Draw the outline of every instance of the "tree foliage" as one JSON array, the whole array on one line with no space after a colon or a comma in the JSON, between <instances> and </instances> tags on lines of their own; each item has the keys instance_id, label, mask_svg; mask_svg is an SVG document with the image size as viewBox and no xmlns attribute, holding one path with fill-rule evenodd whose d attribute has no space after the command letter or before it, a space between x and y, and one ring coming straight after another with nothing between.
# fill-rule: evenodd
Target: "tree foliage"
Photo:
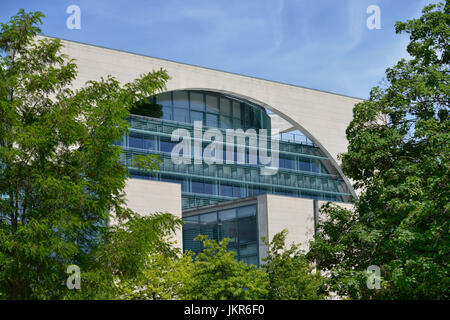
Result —
<instances>
[{"instance_id":1,"label":"tree foliage","mask_svg":"<svg viewBox=\"0 0 450 320\"><path fill-rule=\"evenodd\" d=\"M300 244L292 244L288 248L285 243L287 234L286 229L274 236L271 242L265 242L269 248L267 253L267 257L263 259L264 263L261 268L266 274L268 278L268 290L267 299L274 300L315 300L325 298L321 288L322 278L319 272L315 272L311 264L306 257L304 251L300 248Z\"/></svg>"},{"instance_id":2,"label":"tree foliage","mask_svg":"<svg viewBox=\"0 0 450 320\"><path fill-rule=\"evenodd\" d=\"M218 243L216 241L207 239L207 236L200 235L195 239L203 242L204 249L196 256L189 271L181 290L181 296L183 299L204 300L241 300L264 299L267 293L267 278L264 272L253 265L248 265L235 259L235 252L226 250L230 239L226 238Z\"/></svg>"},{"instance_id":3,"label":"tree foliage","mask_svg":"<svg viewBox=\"0 0 450 320\"><path fill-rule=\"evenodd\" d=\"M328 281L329 290L351 298L410 299L449 299L449 275L449 210L450 206L449 169L450 134L449 101L450 91L449 70L450 6L448 2L426 6L421 17L396 24L396 33L408 33L411 39L407 49L411 60L402 59L393 67L386 70L386 83L372 89L369 99L356 105L354 109L354 118L346 131L349 142L348 152L342 155L342 165L344 173L355 182L355 187L362 191L355 203L355 210L348 210L329 205L323 209L324 219L319 227L320 231L311 247L310 257L318 262L319 267L330 274ZM366 270L371 265L377 265L381 271L381 289L369 290L366 283L368 276Z\"/></svg>"},{"instance_id":4,"label":"tree foliage","mask_svg":"<svg viewBox=\"0 0 450 320\"><path fill-rule=\"evenodd\" d=\"M0 298L21 299L35 298L42 299L63 297L67 290L65 285L67 265L74 264L102 279L103 275L92 271L93 259L103 267L102 273L130 277L143 259L130 245L122 227L108 228L108 222L112 215L119 221L128 221L125 228L134 229L138 220L142 227L154 232L136 234L140 246L163 244L154 241L160 234L151 228L164 225L163 234L177 223L164 215L140 219L125 207L123 190L126 182L127 170L120 160L121 149L112 143L126 134L128 126L125 120L131 108L139 101L163 90L169 77L164 70L143 74L138 79L122 85L112 77L87 82L85 86L76 90L71 89L71 84L77 75L75 62L61 53L62 43L55 39L36 39L43 14L39 12L29 13L21 10L9 22L1 24L0 39L0 286ZM141 165L154 168L154 159L137 159Z\"/></svg>"}]
</instances>

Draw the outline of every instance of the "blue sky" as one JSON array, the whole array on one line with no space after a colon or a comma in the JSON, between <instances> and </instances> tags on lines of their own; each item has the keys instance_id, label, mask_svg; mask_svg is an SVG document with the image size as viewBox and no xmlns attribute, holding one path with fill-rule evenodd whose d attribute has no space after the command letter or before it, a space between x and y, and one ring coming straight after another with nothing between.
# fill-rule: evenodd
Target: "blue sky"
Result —
<instances>
[{"instance_id":1,"label":"blue sky","mask_svg":"<svg viewBox=\"0 0 450 320\"><path fill-rule=\"evenodd\" d=\"M408 42L407 35L396 35L394 31L395 22L420 16L421 10L426 4L438 2L433 0L227 0L198 1L194 0L175 1L169 0L150 1L140 0L71 0L44 0L36 1L18 0L12 1L0 0L0 21L5 22L21 8L31 11L40 10L46 15L42 32L47 35L202 66L356 97L367 98L371 88L382 80L386 68L393 65L401 58L408 57L405 49ZM66 27L67 7L74 4L81 8L81 30L71 30ZM369 5L378 5L381 10L381 29L369 30L366 26L366 20L370 15L365 12Z\"/></svg>"}]
</instances>

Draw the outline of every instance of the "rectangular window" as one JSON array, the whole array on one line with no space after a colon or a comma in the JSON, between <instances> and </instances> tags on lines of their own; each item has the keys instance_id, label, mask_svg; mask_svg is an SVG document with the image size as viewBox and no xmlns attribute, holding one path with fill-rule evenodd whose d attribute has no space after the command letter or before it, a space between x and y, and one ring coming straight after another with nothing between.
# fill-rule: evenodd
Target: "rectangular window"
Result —
<instances>
[{"instance_id":1,"label":"rectangular window","mask_svg":"<svg viewBox=\"0 0 450 320\"><path fill-rule=\"evenodd\" d=\"M251 206L239 207L237 210L237 216L241 218L241 217L245 217L254 216L256 215L256 206L254 205L249 205Z\"/></svg>"},{"instance_id":2,"label":"rectangular window","mask_svg":"<svg viewBox=\"0 0 450 320\"><path fill-rule=\"evenodd\" d=\"M233 118L239 119L243 118L241 116L241 104L239 102L233 101L232 105L233 113Z\"/></svg>"},{"instance_id":3,"label":"rectangular window","mask_svg":"<svg viewBox=\"0 0 450 320\"><path fill-rule=\"evenodd\" d=\"M215 184L211 183L206 183L205 181L204 186L204 193L207 194L212 194L210 195L216 194L215 189Z\"/></svg>"},{"instance_id":4,"label":"rectangular window","mask_svg":"<svg viewBox=\"0 0 450 320\"><path fill-rule=\"evenodd\" d=\"M236 209L234 208L232 209L230 209L219 211L219 220L222 221L231 220L235 218L236 218Z\"/></svg>"},{"instance_id":5,"label":"rectangular window","mask_svg":"<svg viewBox=\"0 0 450 320\"><path fill-rule=\"evenodd\" d=\"M163 114L162 119L169 120L173 120L172 107L169 107L165 106L164 108L163 106L162 112L163 110Z\"/></svg>"},{"instance_id":6,"label":"rectangular window","mask_svg":"<svg viewBox=\"0 0 450 320\"><path fill-rule=\"evenodd\" d=\"M218 116L214 114L211 114L207 113L206 116L206 126L214 128L217 128L218 126Z\"/></svg>"},{"instance_id":7,"label":"rectangular window","mask_svg":"<svg viewBox=\"0 0 450 320\"><path fill-rule=\"evenodd\" d=\"M257 253L257 245L255 241L254 243L250 243L242 245L239 246L239 255L242 256L256 255Z\"/></svg>"},{"instance_id":8,"label":"rectangular window","mask_svg":"<svg viewBox=\"0 0 450 320\"><path fill-rule=\"evenodd\" d=\"M320 163L319 161L314 159L314 160L311 161L311 171L313 172L320 173Z\"/></svg>"},{"instance_id":9,"label":"rectangular window","mask_svg":"<svg viewBox=\"0 0 450 320\"><path fill-rule=\"evenodd\" d=\"M206 111L209 112L214 113L218 113L219 111L218 100L218 96L206 95Z\"/></svg>"},{"instance_id":10,"label":"rectangular window","mask_svg":"<svg viewBox=\"0 0 450 320\"><path fill-rule=\"evenodd\" d=\"M245 196L244 194L245 190L246 189L239 187L241 186L233 186L233 197L237 197L241 198Z\"/></svg>"},{"instance_id":11,"label":"rectangular window","mask_svg":"<svg viewBox=\"0 0 450 320\"><path fill-rule=\"evenodd\" d=\"M129 139L129 147L133 148L137 148L142 149L143 147L143 139L140 137L134 136L130 136Z\"/></svg>"},{"instance_id":12,"label":"rectangular window","mask_svg":"<svg viewBox=\"0 0 450 320\"><path fill-rule=\"evenodd\" d=\"M242 124L241 120L239 119L233 118L233 128L237 129L238 128L239 128L246 129L241 127L243 127Z\"/></svg>"},{"instance_id":13,"label":"rectangular window","mask_svg":"<svg viewBox=\"0 0 450 320\"><path fill-rule=\"evenodd\" d=\"M229 99L221 98L220 99L220 113L223 115L227 116L231 116L231 102Z\"/></svg>"},{"instance_id":14,"label":"rectangular window","mask_svg":"<svg viewBox=\"0 0 450 320\"><path fill-rule=\"evenodd\" d=\"M205 106L203 98L203 94L201 93L194 92L190 92L190 104L191 110L204 111L205 111Z\"/></svg>"},{"instance_id":15,"label":"rectangular window","mask_svg":"<svg viewBox=\"0 0 450 320\"><path fill-rule=\"evenodd\" d=\"M222 225L219 225L221 239L225 238L229 238L230 239L229 244L229 250L233 249L232 248L237 246L237 223L234 221L227 221L222 223ZM238 250L234 251L237 252L237 251Z\"/></svg>"},{"instance_id":16,"label":"rectangular window","mask_svg":"<svg viewBox=\"0 0 450 320\"><path fill-rule=\"evenodd\" d=\"M189 108L188 93L185 91L174 91L173 94L173 103L174 107L183 108L183 109L187 109Z\"/></svg>"},{"instance_id":17,"label":"rectangular window","mask_svg":"<svg viewBox=\"0 0 450 320\"><path fill-rule=\"evenodd\" d=\"M191 123L194 123L194 121L202 121L202 123L204 122L203 117L203 112L193 111L191 111Z\"/></svg>"},{"instance_id":18,"label":"rectangular window","mask_svg":"<svg viewBox=\"0 0 450 320\"><path fill-rule=\"evenodd\" d=\"M310 160L306 158L300 158L299 161L299 170L304 171L311 171L310 164Z\"/></svg>"},{"instance_id":19,"label":"rectangular window","mask_svg":"<svg viewBox=\"0 0 450 320\"><path fill-rule=\"evenodd\" d=\"M168 152L168 153L172 152L173 147L175 146L175 142L165 140L161 140L160 143L160 151L163 152Z\"/></svg>"},{"instance_id":20,"label":"rectangular window","mask_svg":"<svg viewBox=\"0 0 450 320\"><path fill-rule=\"evenodd\" d=\"M220 187L220 195L223 196L229 197L233 197L233 193L232 186L222 184Z\"/></svg>"},{"instance_id":21,"label":"rectangular window","mask_svg":"<svg viewBox=\"0 0 450 320\"><path fill-rule=\"evenodd\" d=\"M232 118L230 117L225 116L221 115L220 118L220 127L224 129L231 129L232 127Z\"/></svg>"},{"instance_id":22,"label":"rectangular window","mask_svg":"<svg viewBox=\"0 0 450 320\"><path fill-rule=\"evenodd\" d=\"M238 220L239 242L240 244L245 243L256 241L257 241L257 234L256 217L248 217L250 218L246 218L239 220Z\"/></svg>"},{"instance_id":23,"label":"rectangular window","mask_svg":"<svg viewBox=\"0 0 450 320\"><path fill-rule=\"evenodd\" d=\"M171 94L170 92L165 92L167 93L162 93L158 95L157 96L156 103L161 105L164 107L172 107L172 103Z\"/></svg>"},{"instance_id":24,"label":"rectangular window","mask_svg":"<svg viewBox=\"0 0 450 320\"><path fill-rule=\"evenodd\" d=\"M145 137L143 140L143 148L149 150L155 150L156 148L156 144L155 137Z\"/></svg>"},{"instance_id":25,"label":"rectangular window","mask_svg":"<svg viewBox=\"0 0 450 320\"><path fill-rule=\"evenodd\" d=\"M204 235L208 236L208 239L211 240L215 240L217 241L219 239L218 234L218 228L217 224L208 224L204 225L200 225L200 231L202 235Z\"/></svg>"},{"instance_id":26,"label":"rectangular window","mask_svg":"<svg viewBox=\"0 0 450 320\"><path fill-rule=\"evenodd\" d=\"M216 223L217 221L217 213L215 212L210 212L212 213L202 214L200 216L200 223L208 224L209 223Z\"/></svg>"},{"instance_id":27,"label":"rectangular window","mask_svg":"<svg viewBox=\"0 0 450 320\"><path fill-rule=\"evenodd\" d=\"M174 120L180 122L187 123L191 122L189 120L189 111L186 109L174 108Z\"/></svg>"},{"instance_id":28,"label":"rectangular window","mask_svg":"<svg viewBox=\"0 0 450 320\"><path fill-rule=\"evenodd\" d=\"M203 184L202 182L192 181L191 186L191 192L194 193L200 194L204 193L204 189Z\"/></svg>"}]
</instances>

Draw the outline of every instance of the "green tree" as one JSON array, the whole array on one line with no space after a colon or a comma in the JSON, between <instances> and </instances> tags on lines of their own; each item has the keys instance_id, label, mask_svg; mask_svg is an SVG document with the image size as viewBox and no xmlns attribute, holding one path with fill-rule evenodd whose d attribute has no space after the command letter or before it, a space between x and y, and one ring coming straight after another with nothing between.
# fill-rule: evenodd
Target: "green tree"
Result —
<instances>
[{"instance_id":1,"label":"green tree","mask_svg":"<svg viewBox=\"0 0 450 320\"><path fill-rule=\"evenodd\" d=\"M126 234L125 229L107 227L112 215L119 221L128 221L127 227L152 228L165 224L164 233L178 223L164 215L140 219L125 207L123 190L126 182L127 169L120 161L121 149L112 143L127 133L127 117L130 109L138 102L164 89L168 76L164 70L144 74L132 82L122 85L112 77L87 82L85 86L77 90L71 90L71 84L77 75L75 62L59 52L63 44L58 40L36 40L43 13L28 13L21 10L7 23L1 23L0 42L0 288L0 298L19 299L37 298L42 299L64 297L67 293L65 282L67 278L66 269L68 265L75 264L90 272L92 285L98 279L101 286L111 284L100 280L110 277L109 272L115 276L127 278L141 268L143 250L159 246L152 241L160 234L154 230L148 235L137 232L140 251L137 255L124 240L135 235ZM155 168L155 158L141 158L136 162L145 167ZM98 273L93 268L93 259L99 263Z\"/></svg>"},{"instance_id":2,"label":"green tree","mask_svg":"<svg viewBox=\"0 0 450 320\"><path fill-rule=\"evenodd\" d=\"M187 275L183 285L180 289L180 296L182 299L205 300L232 300L263 299L267 293L267 278L264 272L253 265L248 265L235 259L236 252L227 251L227 247L229 240L226 238L218 243L213 240L208 240L206 236L200 235L195 239L203 242L204 249L196 256L191 266L187 271Z\"/></svg>"},{"instance_id":3,"label":"green tree","mask_svg":"<svg viewBox=\"0 0 450 320\"><path fill-rule=\"evenodd\" d=\"M323 299L324 297L321 287L322 279L319 272L315 272L312 267L303 250L301 250L299 244L291 244L290 248L285 245L287 231L286 229L275 235L270 243L265 241L269 248L267 253L267 257L263 259L264 263L261 269L267 274L269 282L267 299L274 300L304 300Z\"/></svg>"},{"instance_id":4,"label":"green tree","mask_svg":"<svg viewBox=\"0 0 450 320\"><path fill-rule=\"evenodd\" d=\"M408 33L411 39L406 51L412 56L410 60L401 59L394 67L387 69L385 84L372 89L369 99L355 106L353 120L346 131L349 142L348 152L342 155L343 171L361 191L352 211L329 205L321 211L325 218L319 227L319 232L311 246L310 257L316 260L320 269L325 270L330 274L328 281L329 290L336 291L339 295L359 299L449 299L450 278L449 271L449 210L450 206L449 161L450 122L449 115L450 6L448 2L426 6L421 17L396 24L396 33ZM370 265L377 265L381 271L381 289L369 289L367 285L368 275L366 271Z\"/></svg>"},{"instance_id":5,"label":"green tree","mask_svg":"<svg viewBox=\"0 0 450 320\"><path fill-rule=\"evenodd\" d=\"M130 213L130 218L123 222L115 224L110 227L95 251L91 252L89 259L82 270L82 290L66 290L64 299L177 299L175 288L183 281L180 267L186 265L186 258L180 258L182 252L174 246L173 234L181 225L181 220L169 213L156 213L149 216L141 216L135 213Z\"/></svg>"}]
</instances>

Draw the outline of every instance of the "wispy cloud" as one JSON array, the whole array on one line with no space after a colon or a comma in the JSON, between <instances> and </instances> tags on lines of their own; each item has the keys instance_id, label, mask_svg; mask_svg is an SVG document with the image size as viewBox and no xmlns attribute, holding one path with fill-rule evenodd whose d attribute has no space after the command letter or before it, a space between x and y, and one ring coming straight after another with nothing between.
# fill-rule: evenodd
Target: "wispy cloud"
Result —
<instances>
[{"instance_id":1,"label":"wispy cloud","mask_svg":"<svg viewBox=\"0 0 450 320\"><path fill-rule=\"evenodd\" d=\"M17 0L13 2L2 1L0 5L0 19L4 22L20 8L44 11L47 15L44 28L46 34L75 40L203 66L355 96L366 97L370 88L381 80L386 68L393 65L400 57L407 57L405 49L408 40L406 36L395 35L393 28L395 21L418 17L423 6L439 0L322 0L318 1L300 0L256 0L252 1L232 0L223 1L195 0L186 1L178 0L114 0L65 0L56 2L51 0ZM69 4L78 4L82 11L82 30L72 31L65 28L66 8ZM373 4L381 7L382 30L370 30L366 29L367 7Z\"/></svg>"}]
</instances>

